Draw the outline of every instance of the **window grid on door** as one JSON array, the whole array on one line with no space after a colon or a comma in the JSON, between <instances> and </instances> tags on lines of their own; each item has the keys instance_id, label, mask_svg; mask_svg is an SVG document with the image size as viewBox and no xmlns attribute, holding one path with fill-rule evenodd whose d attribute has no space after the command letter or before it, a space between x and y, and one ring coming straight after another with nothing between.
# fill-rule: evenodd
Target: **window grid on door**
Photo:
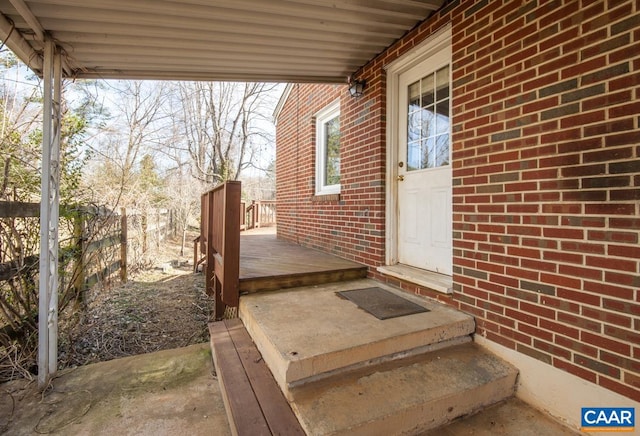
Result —
<instances>
[{"instance_id":1,"label":"window grid on door","mask_svg":"<svg viewBox=\"0 0 640 436\"><path fill-rule=\"evenodd\" d=\"M448 64L434 72L408 85L407 154L407 171L435 168L449 164L450 145L450 69Z\"/></svg>"}]
</instances>

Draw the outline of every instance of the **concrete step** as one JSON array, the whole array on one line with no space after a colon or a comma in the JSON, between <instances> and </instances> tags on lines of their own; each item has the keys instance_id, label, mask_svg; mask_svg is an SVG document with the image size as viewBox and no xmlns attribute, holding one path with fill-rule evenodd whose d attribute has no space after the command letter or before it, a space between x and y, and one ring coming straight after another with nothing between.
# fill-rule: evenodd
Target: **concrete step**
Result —
<instances>
[{"instance_id":1,"label":"concrete step","mask_svg":"<svg viewBox=\"0 0 640 436\"><path fill-rule=\"evenodd\" d=\"M514 392L517 370L508 364L472 343L468 343L357 370L320 381L292 388L290 403L307 435L393 435L418 434L479 410L511 396Z\"/></svg>"},{"instance_id":2,"label":"concrete step","mask_svg":"<svg viewBox=\"0 0 640 436\"><path fill-rule=\"evenodd\" d=\"M370 366L396 359L470 341L475 326L473 318L449 307L404 293L372 280L364 279L268 293L243 296L240 301L239 315L268 366L287 398L291 400L289 390L302 384L333 376L342 372ZM380 320L359 308L355 304L336 295L337 291L360 289L379 286L429 309L430 311L390 319Z\"/></svg>"}]
</instances>

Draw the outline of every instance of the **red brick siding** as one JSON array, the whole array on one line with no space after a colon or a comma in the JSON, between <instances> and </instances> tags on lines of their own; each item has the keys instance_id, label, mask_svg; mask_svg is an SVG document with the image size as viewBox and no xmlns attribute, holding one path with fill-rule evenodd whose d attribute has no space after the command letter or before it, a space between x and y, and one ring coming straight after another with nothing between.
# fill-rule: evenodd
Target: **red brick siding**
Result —
<instances>
[{"instance_id":1,"label":"red brick siding","mask_svg":"<svg viewBox=\"0 0 640 436\"><path fill-rule=\"evenodd\" d=\"M381 264L384 259L384 186L385 158L383 150L384 131L381 120L382 104L375 98L352 99L348 94L346 85L307 85L293 85L291 93L278 119L276 167L277 178L278 222L279 236L307 246L324 250L368 265ZM314 114L338 98L341 99L341 191L339 196L315 196L315 125Z\"/></svg>"},{"instance_id":2,"label":"red brick siding","mask_svg":"<svg viewBox=\"0 0 640 436\"><path fill-rule=\"evenodd\" d=\"M453 73L454 293L451 298L393 279L386 279L371 269L371 275L412 292L434 296L476 316L477 333L503 345L626 396L640 401L640 140L640 2L629 0L588 1L454 0L356 73L369 83L364 97L354 100L341 92L344 125L343 192L340 203L313 204L313 123L308 113L301 127L299 145L306 150L299 175L291 171L292 137L296 130L278 127L278 200L290 202L279 206L280 231L289 238L376 266L384 262L385 67L448 22L452 24ZM291 95L280 120L291 118L294 104L323 104L318 86L299 85L300 99ZM363 240L372 244L362 255ZM325 91L326 103L336 98Z\"/></svg>"},{"instance_id":3,"label":"red brick siding","mask_svg":"<svg viewBox=\"0 0 640 436\"><path fill-rule=\"evenodd\" d=\"M473 13L461 10L453 17L454 99L454 273L456 305L477 315L478 332L497 342L637 400L640 399L640 388L637 384L638 364L632 365L640 343L637 331L640 278L637 221L640 190L638 184L640 135L638 113L640 41L637 33L639 13L636 2L575 1L553 2L494 2L475 2L480 7Z\"/></svg>"}]
</instances>

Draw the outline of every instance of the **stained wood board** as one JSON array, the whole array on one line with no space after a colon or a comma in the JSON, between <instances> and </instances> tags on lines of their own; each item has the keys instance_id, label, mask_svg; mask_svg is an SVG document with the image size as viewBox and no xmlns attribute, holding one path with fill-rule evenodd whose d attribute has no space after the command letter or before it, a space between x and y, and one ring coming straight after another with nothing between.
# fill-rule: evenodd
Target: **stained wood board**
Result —
<instances>
[{"instance_id":1,"label":"stained wood board","mask_svg":"<svg viewBox=\"0 0 640 436\"><path fill-rule=\"evenodd\" d=\"M266 290L325 283L338 280L360 278L366 276L367 268L363 265L328 254L320 251L305 247L277 238L275 234L259 235L243 234L241 238L240 263L240 289L244 292L254 292L260 290Z\"/></svg>"},{"instance_id":2,"label":"stained wood board","mask_svg":"<svg viewBox=\"0 0 640 436\"><path fill-rule=\"evenodd\" d=\"M293 412L262 358L251 338L239 319L225 320L225 322L242 364L271 431L275 435L292 436L305 434Z\"/></svg>"},{"instance_id":3,"label":"stained wood board","mask_svg":"<svg viewBox=\"0 0 640 436\"><path fill-rule=\"evenodd\" d=\"M225 405L233 433L242 436L272 435L261 409L235 347L224 322L220 321L209 324L210 335L214 361Z\"/></svg>"}]
</instances>

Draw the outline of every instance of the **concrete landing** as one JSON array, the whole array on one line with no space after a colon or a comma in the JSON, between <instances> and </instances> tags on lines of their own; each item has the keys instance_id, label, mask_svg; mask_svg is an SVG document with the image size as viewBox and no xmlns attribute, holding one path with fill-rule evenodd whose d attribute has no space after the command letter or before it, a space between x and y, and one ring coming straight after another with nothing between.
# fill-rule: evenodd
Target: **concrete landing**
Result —
<instances>
[{"instance_id":1,"label":"concrete landing","mask_svg":"<svg viewBox=\"0 0 640 436\"><path fill-rule=\"evenodd\" d=\"M240 302L239 315L284 393L291 387L327 376L346 368L351 369L395 358L470 341L470 335L475 330L472 317L435 302L429 302L367 279L275 292L242 296ZM380 320L360 309L353 303L336 295L337 291L367 288L376 286L381 287L426 307L431 311L390 319Z\"/></svg>"},{"instance_id":2,"label":"concrete landing","mask_svg":"<svg viewBox=\"0 0 640 436\"><path fill-rule=\"evenodd\" d=\"M514 391L517 370L500 359L484 351L475 344L468 343L368 368L291 389L292 400L291 405L308 435L387 435L416 434L440 426L457 418L474 412L511 396Z\"/></svg>"}]
</instances>

